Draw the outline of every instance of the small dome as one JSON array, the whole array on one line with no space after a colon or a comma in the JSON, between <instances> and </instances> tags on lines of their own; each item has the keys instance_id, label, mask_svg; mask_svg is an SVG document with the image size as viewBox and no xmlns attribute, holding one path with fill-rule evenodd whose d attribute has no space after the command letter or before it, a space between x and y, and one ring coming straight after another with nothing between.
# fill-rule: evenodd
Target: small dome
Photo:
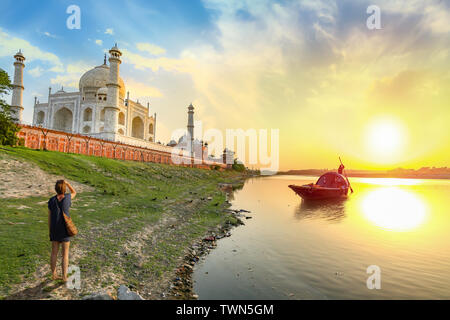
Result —
<instances>
[{"instance_id":1,"label":"small dome","mask_svg":"<svg viewBox=\"0 0 450 320\"><path fill-rule=\"evenodd\" d=\"M109 50L114 51L119 51L120 52L119 48L118 47L118 46L116 42L115 45Z\"/></svg>"},{"instance_id":2,"label":"small dome","mask_svg":"<svg viewBox=\"0 0 450 320\"><path fill-rule=\"evenodd\" d=\"M187 136L186 134L182 136L178 139L178 144L185 144L187 140Z\"/></svg>"},{"instance_id":3,"label":"small dome","mask_svg":"<svg viewBox=\"0 0 450 320\"><path fill-rule=\"evenodd\" d=\"M14 58L18 59L19 58L23 60L25 60L25 58L22 53L20 49L15 55Z\"/></svg>"},{"instance_id":4,"label":"small dome","mask_svg":"<svg viewBox=\"0 0 450 320\"><path fill-rule=\"evenodd\" d=\"M79 87L80 93L83 89L96 92L101 88L105 87L109 80L109 71L110 69L108 65L103 64L92 69L83 74L79 82ZM119 83L120 87L119 92L119 97L123 99L125 96L125 85L123 79L119 77Z\"/></svg>"}]
</instances>

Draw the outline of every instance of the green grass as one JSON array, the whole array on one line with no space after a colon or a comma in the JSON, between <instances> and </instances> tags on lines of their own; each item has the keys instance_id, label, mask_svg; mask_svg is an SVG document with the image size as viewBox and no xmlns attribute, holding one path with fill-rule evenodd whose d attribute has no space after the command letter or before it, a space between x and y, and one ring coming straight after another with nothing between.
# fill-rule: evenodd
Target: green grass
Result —
<instances>
[{"instance_id":1,"label":"green grass","mask_svg":"<svg viewBox=\"0 0 450 320\"><path fill-rule=\"evenodd\" d=\"M82 248L85 253L78 263L82 271L98 279L100 287L108 285L108 281L101 281L99 275L105 268L124 275L128 282L136 287L146 280L156 279L174 268L179 257L190 243L210 229L234 218L225 214L223 208L225 197L217 188L217 183L238 181L239 177L236 172L185 168L160 164L116 160L82 155L33 150L19 147L15 148L1 147L0 158L10 157L35 164L47 172L89 185L95 188L95 192L79 194L73 203L71 213L80 232L80 236L75 237L72 242ZM46 197L31 197L23 199L0 199L0 296L7 296L15 285L33 276L38 266L48 262L50 249L48 234ZM163 217L174 217L178 220L176 228L168 230L154 230L158 235L158 242L146 244L141 257L133 253L118 257L117 252L121 253L123 245L146 226L153 225ZM188 209L190 200L209 196L213 197L213 201L197 201L194 207ZM23 205L31 209L17 209ZM135 265L141 260L140 267Z\"/></svg>"}]
</instances>

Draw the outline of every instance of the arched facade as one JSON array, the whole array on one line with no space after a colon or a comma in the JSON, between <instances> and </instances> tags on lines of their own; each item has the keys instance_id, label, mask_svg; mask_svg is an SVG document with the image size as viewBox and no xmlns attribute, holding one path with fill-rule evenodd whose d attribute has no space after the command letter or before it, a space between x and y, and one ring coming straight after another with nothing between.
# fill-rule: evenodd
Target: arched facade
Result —
<instances>
[{"instance_id":1,"label":"arched facade","mask_svg":"<svg viewBox=\"0 0 450 320\"><path fill-rule=\"evenodd\" d=\"M132 137L138 138L140 139L144 139L144 123L142 119L138 116L134 118L132 122Z\"/></svg>"},{"instance_id":2,"label":"arched facade","mask_svg":"<svg viewBox=\"0 0 450 320\"><path fill-rule=\"evenodd\" d=\"M73 126L73 116L72 111L65 107L62 108L55 112L54 116L53 127L55 130L59 130L68 132L72 132Z\"/></svg>"},{"instance_id":3,"label":"arched facade","mask_svg":"<svg viewBox=\"0 0 450 320\"><path fill-rule=\"evenodd\" d=\"M36 122L39 125L43 125L45 120L45 113L44 111L40 111L39 113L38 111Z\"/></svg>"},{"instance_id":4,"label":"arched facade","mask_svg":"<svg viewBox=\"0 0 450 320\"><path fill-rule=\"evenodd\" d=\"M83 115L83 121L92 121L92 109L89 107L85 109Z\"/></svg>"}]
</instances>

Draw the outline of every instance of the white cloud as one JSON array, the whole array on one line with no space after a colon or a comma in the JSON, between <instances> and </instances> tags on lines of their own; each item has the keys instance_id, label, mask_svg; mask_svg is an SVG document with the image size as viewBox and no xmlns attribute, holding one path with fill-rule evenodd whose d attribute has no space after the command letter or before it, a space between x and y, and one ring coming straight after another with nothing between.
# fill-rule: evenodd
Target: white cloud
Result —
<instances>
[{"instance_id":1,"label":"white cloud","mask_svg":"<svg viewBox=\"0 0 450 320\"><path fill-rule=\"evenodd\" d=\"M59 75L50 79L51 84L62 85L71 88L78 89L79 81L81 77L84 73L93 67L83 62L78 62L76 63L68 64Z\"/></svg>"},{"instance_id":2,"label":"white cloud","mask_svg":"<svg viewBox=\"0 0 450 320\"><path fill-rule=\"evenodd\" d=\"M50 32L47 31L43 32L38 31L38 33L39 33L47 37L55 39L59 37L55 35L50 33Z\"/></svg>"},{"instance_id":3,"label":"white cloud","mask_svg":"<svg viewBox=\"0 0 450 320\"><path fill-rule=\"evenodd\" d=\"M98 39L94 41L96 42L95 43L100 46L104 45L103 44L103 41Z\"/></svg>"},{"instance_id":4,"label":"white cloud","mask_svg":"<svg viewBox=\"0 0 450 320\"><path fill-rule=\"evenodd\" d=\"M144 83L136 81L131 78L127 78L129 79L124 79L127 88L127 92L128 90L132 96L139 98L150 97L162 97L163 95L159 89L155 87L150 86Z\"/></svg>"},{"instance_id":5,"label":"white cloud","mask_svg":"<svg viewBox=\"0 0 450 320\"><path fill-rule=\"evenodd\" d=\"M104 33L106 34L113 35L114 35L114 31L113 28L107 28Z\"/></svg>"},{"instance_id":6,"label":"white cloud","mask_svg":"<svg viewBox=\"0 0 450 320\"><path fill-rule=\"evenodd\" d=\"M0 47L0 57L12 57L20 48L26 58L26 63L37 61L50 65L46 69L41 65L35 67L26 71L33 77L39 77L46 71L57 73L57 75L50 80L51 84L63 85L67 87L78 88L78 82L81 75L92 67L81 61L64 66L59 57L52 53L44 51L37 47L32 45L26 40L14 37L0 29L0 43L2 44Z\"/></svg>"},{"instance_id":7,"label":"white cloud","mask_svg":"<svg viewBox=\"0 0 450 320\"><path fill-rule=\"evenodd\" d=\"M379 0L378 4L382 12L398 14L402 15L404 17L411 15L416 15L422 17L419 23L422 28L437 34L450 33L450 12L444 1L434 0L425 1L419 0L408 0L406 4L404 0Z\"/></svg>"},{"instance_id":8,"label":"white cloud","mask_svg":"<svg viewBox=\"0 0 450 320\"><path fill-rule=\"evenodd\" d=\"M223 126L242 126L244 120L247 126L251 126L261 118L267 118L260 111L268 104L272 104L277 96L281 95L286 86L287 79L293 76L298 71L288 62L295 61L300 61L304 47L305 37L301 23L299 5L293 2L289 2L284 6L268 1L251 2L207 1L207 6L219 12L216 24L218 31L217 46L192 46L183 52L182 57L194 61L191 75L198 93L198 103L208 107L208 113L229 122ZM246 10L248 18L240 18L236 13L240 10ZM271 90L275 90L280 87L281 93L271 95ZM298 79L302 78L303 74L298 74Z\"/></svg>"},{"instance_id":9,"label":"white cloud","mask_svg":"<svg viewBox=\"0 0 450 320\"><path fill-rule=\"evenodd\" d=\"M21 49L28 62L36 61L40 61L48 63L51 65L51 71L57 70L61 70L62 66L62 63L58 56L52 53L44 51L37 47L32 45L26 40L15 37L12 36L0 29L0 43L2 44L0 47L0 57L11 57L20 49Z\"/></svg>"},{"instance_id":10,"label":"white cloud","mask_svg":"<svg viewBox=\"0 0 450 320\"><path fill-rule=\"evenodd\" d=\"M29 70L28 71L29 74L34 77L40 77L44 71L41 67L38 66L34 68Z\"/></svg>"},{"instance_id":11,"label":"white cloud","mask_svg":"<svg viewBox=\"0 0 450 320\"><path fill-rule=\"evenodd\" d=\"M123 60L128 63L134 65L135 69L142 70L149 69L155 72L161 69L173 72L189 72L193 70L192 61L187 58L178 59L174 58L163 57L155 58L149 58L133 52L126 49L122 49L123 55Z\"/></svg>"},{"instance_id":12,"label":"white cloud","mask_svg":"<svg viewBox=\"0 0 450 320\"><path fill-rule=\"evenodd\" d=\"M139 51L142 51L147 52L152 55L160 55L166 53L166 51L165 49L153 44L149 43L137 43L137 45L136 46Z\"/></svg>"}]
</instances>

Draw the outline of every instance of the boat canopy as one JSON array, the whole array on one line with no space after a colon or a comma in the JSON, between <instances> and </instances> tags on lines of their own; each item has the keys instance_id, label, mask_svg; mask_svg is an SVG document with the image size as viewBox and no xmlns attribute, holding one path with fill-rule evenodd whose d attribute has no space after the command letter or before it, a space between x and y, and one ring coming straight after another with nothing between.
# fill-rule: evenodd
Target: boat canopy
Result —
<instances>
[{"instance_id":1,"label":"boat canopy","mask_svg":"<svg viewBox=\"0 0 450 320\"><path fill-rule=\"evenodd\" d=\"M317 185L322 187L333 188L349 188L349 186L346 178L342 175L338 173L334 172L327 172L319 178L316 184Z\"/></svg>"}]
</instances>

